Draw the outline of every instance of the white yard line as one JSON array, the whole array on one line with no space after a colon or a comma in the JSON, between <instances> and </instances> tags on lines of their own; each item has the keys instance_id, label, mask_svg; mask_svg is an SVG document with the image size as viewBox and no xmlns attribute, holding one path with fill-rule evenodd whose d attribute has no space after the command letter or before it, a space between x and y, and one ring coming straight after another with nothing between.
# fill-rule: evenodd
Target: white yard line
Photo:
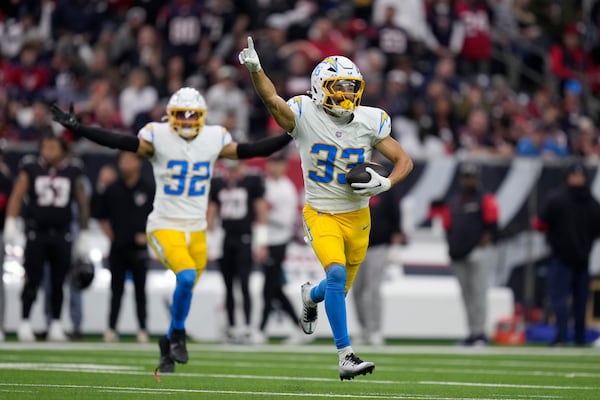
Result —
<instances>
[{"instance_id":1,"label":"white yard line","mask_svg":"<svg viewBox=\"0 0 600 400\"><path fill-rule=\"evenodd\" d=\"M500 355L509 357L515 355L539 356L543 357L548 356L581 356L600 355L600 348L589 347L581 348L559 348L519 346L511 347L492 347L472 348L457 346L431 345L388 345L384 347L364 346L356 346L360 353L367 353L387 355L403 354L460 355L470 355L475 356ZM72 342L60 343L38 342L27 343L11 342L0 342L0 350L37 350L60 351L84 350L97 351L115 351L132 354L136 353L157 352L157 343L144 344L132 343L76 343ZM333 345L307 345L291 346L279 344L246 346L236 345L227 345L216 343L200 343L188 342L188 351L228 352L271 353L293 353L336 354Z\"/></svg>"},{"instance_id":2,"label":"white yard line","mask_svg":"<svg viewBox=\"0 0 600 400\"><path fill-rule=\"evenodd\" d=\"M152 376L150 371L144 371L139 368L130 368L121 366L89 364L71 364L29 363L0 363L0 369L44 371L53 372L73 372L103 374L111 374L145 376ZM354 382L361 384L394 385L416 384L423 385L469 386L492 387L499 387L529 389L562 390L568 389L589 390L600 390L600 386L564 386L542 385L507 384L482 383L474 382L439 381L404 381L374 380L371 379L367 380L358 380ZM324 378L289 376L274 376L243 374L220 374L198 373L178 373L173 377L200 378L211 378L230 379L237 380L241 379L254 380L274 380L324 382L329 382L338 381L338 378ZM464 373L476 373L474 371Z\"/></svg>"},{"instance_id":3,"label":"white yard line","mask_svg":"<svg viewBox=\"0 0 600 400\"><path fill-rule=\"evenodd\" d=\"M472 382L462 382L440 381L419 381L418 384L429 385L458 386L479 387L511 388L524 389L533 389L540 390L538 389L551 390L599 390L600 387L586 386L564 386L542 385L507 384L486 383Z\"/></svg>"},{"instance_id":4,"label":"white yard line","mask_svg":"<svg viewBox=\"0 0 600 400\"><path fill-rule=\"evenodd\" d=\"M87 389L99 392L129 393L157 395L191 393L214 394L230 394L235 395L273 397L297 397L299 398L306 397L339 398L362 399L386 399L439 400L497 400L497 398L485 398L479 397L475 398L455 397L445 397L430 395L409 394L397 395L362 395L354 393L350 394L312 393L267 392L263 391L242 391L220 390L186 389L152 389L141 387L124 387L89 385L44 384L20 384L0 383L0 386L4 386L21 388L25 387L29 388L52 389ZM525 397L521 395L514 399L533 398L540 398L537 396L531 396ZM506 399L511 400L508 396Z\"/></svg>"}]
</instances>

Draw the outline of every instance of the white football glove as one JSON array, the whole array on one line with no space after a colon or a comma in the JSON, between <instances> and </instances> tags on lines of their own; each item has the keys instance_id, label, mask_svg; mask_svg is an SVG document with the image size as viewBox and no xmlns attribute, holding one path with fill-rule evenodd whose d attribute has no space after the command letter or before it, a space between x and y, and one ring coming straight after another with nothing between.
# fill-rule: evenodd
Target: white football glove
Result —
<instances>
[{"instance_id":1,"label":"white football glove","mask_svg":"<svg viewBox=\"0 0 600 400\"><path fill-rule=\"evenodd\" d=\"M20 230L19 232L18 222L17 218L13 217L7 217L5 221L4 229L3 234L3 238L4 244L9 245L13 245L17 244L19 238Z\"/></svg>"},{"instance_id":2,"label":"white football glove","mask_svg":"<svg viewBox=\"0 0 600 400\"><path fill-rule=\"evenodd\" d=\"M243 49L239 54L238 57L240 64L245 65L247 69L251 72L257 72L262 69L258 55L255 49L252 37L248 35L248 47Z\"/></svg>"},{"instance_id":3,"label":"white football glove","mask_svg":"<svg viewBox=\"0 0 600 400\"><path fill-rule=\"evenodd\" d=\"M365 170L371 175L370 181L365 183L356 182L351 184L351 186L356 194L363 196L370 197L375 196L388 190L391 188L391 181L387 178L380 175L368 166Z\"/></svg>"},{"instance_id":4,"label":"white football glove","mask_svg":"<svg viewBox=\"0 0 600 400\"><path fill-rule=\"evenodd\" d=\"M74 249L73 249L75 257L84 260L89 260L92 247L92 239L90 234L88 230L81 230L78 235L76 240L74 244Z\"/></svg>"}]
</instances>

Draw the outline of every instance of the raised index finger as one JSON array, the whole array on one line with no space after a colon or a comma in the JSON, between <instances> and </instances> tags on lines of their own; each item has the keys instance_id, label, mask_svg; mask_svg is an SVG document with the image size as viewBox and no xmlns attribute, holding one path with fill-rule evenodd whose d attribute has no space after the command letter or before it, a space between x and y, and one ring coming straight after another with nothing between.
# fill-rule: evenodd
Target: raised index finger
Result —
<instances>
[{"instance_id":1,"label":"raised index finger","mask_svg":"<svg viewBox=\"0 0 600 400\"><path fill-rule=\"evenodd\" d=\"M254 45L253 40L251 36L248 36L248 47L250 50L254 50Z\"/></svg>"}]
</instances>

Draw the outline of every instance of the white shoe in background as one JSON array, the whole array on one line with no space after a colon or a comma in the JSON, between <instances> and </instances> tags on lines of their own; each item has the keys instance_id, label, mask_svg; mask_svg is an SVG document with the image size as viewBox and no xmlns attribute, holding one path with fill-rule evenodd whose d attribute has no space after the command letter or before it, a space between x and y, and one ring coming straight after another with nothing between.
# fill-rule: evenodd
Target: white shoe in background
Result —
<instances>
[{"instance_id":1,"label":"white shoe in background","mask_svg":"<svg viewBox=\"0 0 600 400\"><path fill-rule=\"evenodd\" d=\"M35 341L35 336L32 329L30 322L27 320L23 320L18 327L17 332L17 339L21 342L31 342Z\"/></svg>"},{"instance_id":2,"label":"white shoe in background","mask_svg":"<svg viewBox=\"0 0 600 400\"><path fill-rule=\"evenodd\" d=\"M107 343L114 343L119 341L119 338L117 334L114 330L110 329L109 329L105 331L103 335L103 341Z\"/></svg>"},{"instance_id":3,"label":"white shoe in background","mask_svg":"<svg viewBox=\"0 0 600 400\"><path fill-rule=\"evenodd\" d=\"M284 344L289 345L299 345L306 344L312 342L316 339L314 336L305 334L302 330L296 330L281 342Z\"/></svg>"},{"instance_id":4,"label":"white shoe in background","mask_svg":"<svg viewBox=\"0 0 600 400\"><path fill-rule=\"evenodd\" d=\"M137 338L137 342L140 343L144 344L149 342L149 337L146 331L144 330L139 330L136 337Z\"/></svg>"},{"instance_id":5,"label":"white shoe in background","mask_svg":"<svg viewBox=\"0 0 600 400\"><path fill-rule=\"evenodd\" d=\"M263 332L259 331L252 333L252 343L250 344L255 344L259 345L264 344L268 344L269 340L268 336Z\"/></svg>"},{"instance_id":6,"label":"white shoe in background","mask_svg":"<svg viewBox=\"0 0 600 400\"><path fill-rule=\"evenodd\" d=\"M66 342L68 339L64 331L60 320L56 319L51 321L48 331L47 340L53 342Z\"/></svg>"},{"instance_id":7,"label":"white shoe in background","mask_svg":"<svg viewBox=\"0 0 600 400\"><path fill-rule=\"evenodd\" d=\"M264 344L267 340L265 335L249 326L245 326L241 329L241 333L240 337L241 339L241 344L248 345Z\"/></svg>"},{"instance_id":8,"label":"white shoe in background","mask_svg":"<svg viewBox=\"0 0 600 400\"><path fill-rule=\"evenodd\" d=\"M381 332L374 332L370 334L369 333L367 343L373 346L384 346L385 344L385 340Z\"/></svg>"}]
</instances>

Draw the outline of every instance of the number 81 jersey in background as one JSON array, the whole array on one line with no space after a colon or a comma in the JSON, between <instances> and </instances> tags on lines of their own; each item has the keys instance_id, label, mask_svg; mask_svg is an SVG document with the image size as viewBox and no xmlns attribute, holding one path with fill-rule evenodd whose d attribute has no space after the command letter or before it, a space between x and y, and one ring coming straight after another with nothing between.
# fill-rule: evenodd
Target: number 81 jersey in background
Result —
<instances>
[{"instance_id":1,"label":"number 81 jersey in background","mask_svg":"<svg viewBox=\"0 0 600 400\"><path fill-rule=\"evenodd\" d=\"M206 216L210 186L210 182L215 163L223 147L232 141L231 135L225 128L215 125L205 125L198 136L191 140L185 140L172 131L168 123L149 123L139 131L138 136L154 145L154 154L150 159L154 174L156 189L153 209L148 218L147 228L148 232L160 229L171 229L189 232L206 230Z\"/></svg>"},{"instance_id":2,"label":"number 81 jersey in background","mask_svg":"<svg viewBox=\"0 0 600 400\"><path fill-rule=\"evenodd\" d=\"M289 134L295 139L301 158L306 194L306 201L316 210L328 213L341 213L354 211L367 207L369 198L355 194L350 186L346 184L346 172L359 163L371 160L373 147L380 141L391 134L391 122L387 113L378 108L362 106L357 107L350 121L341 123L338 119L328 115L307 96L296 96L287 101L295 116L295 129Z\"/></svg>"}]
</instances>

